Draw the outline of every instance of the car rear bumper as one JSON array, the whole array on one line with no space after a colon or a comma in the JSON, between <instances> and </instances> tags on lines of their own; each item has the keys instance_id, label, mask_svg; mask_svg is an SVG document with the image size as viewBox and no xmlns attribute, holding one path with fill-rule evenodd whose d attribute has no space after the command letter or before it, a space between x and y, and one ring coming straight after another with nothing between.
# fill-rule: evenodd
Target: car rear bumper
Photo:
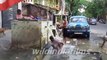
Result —
<instances>
[{"instance_id":1,"label":"car rear bumper","mask_svg":"<svg viewBox=\"0 0 107 60\"><path fill-rule=\"evenodd\" d=\"M92 22L89 24L95 25L98 23L96 22Z\"/></svg>"}]
</instances>

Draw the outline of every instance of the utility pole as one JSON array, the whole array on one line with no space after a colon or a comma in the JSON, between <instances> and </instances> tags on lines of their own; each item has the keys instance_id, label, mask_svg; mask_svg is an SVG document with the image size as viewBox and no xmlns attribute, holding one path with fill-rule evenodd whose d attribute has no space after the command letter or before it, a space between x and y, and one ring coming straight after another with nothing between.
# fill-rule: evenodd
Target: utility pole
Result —
<instances>
[{"instance_id":1,"label":"utility pole","mask_svg":"<svg viewBox=\"0 0 107 60\"><path fill-rule=\"evenodd\" d=\"M2 11L0 11L0 28L2 28Z\"/></svg>"}]
</instances>

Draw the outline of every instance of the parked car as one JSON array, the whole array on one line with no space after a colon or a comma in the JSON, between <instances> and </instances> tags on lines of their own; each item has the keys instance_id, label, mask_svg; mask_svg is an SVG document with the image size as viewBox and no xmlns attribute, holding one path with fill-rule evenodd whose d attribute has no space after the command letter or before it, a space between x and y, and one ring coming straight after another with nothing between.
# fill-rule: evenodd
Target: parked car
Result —
<instances>
[{"instance_id":1,"label":"parked car","mask_svg":"<svg viewBox=\"0 0 107 60\"><path fill-rule=\"evenodd\" d=\"M80 34L85 35L88 39L90 36L90 27L87 21L87 17L83 16L71 16L69 20L69 22L67 26L67 31L70 37L71 36L75 34Z\"/></svg>"},{"instance_id":2,"label":"parked car","mask_svg":"<svg viewBox=\"0 0 107 60\"><path fill-rule=\"evenodd\" d=\"M93 25L97 25L97 20L93 18L89 20L89 24Z\"/></svg>"}]
</instances>

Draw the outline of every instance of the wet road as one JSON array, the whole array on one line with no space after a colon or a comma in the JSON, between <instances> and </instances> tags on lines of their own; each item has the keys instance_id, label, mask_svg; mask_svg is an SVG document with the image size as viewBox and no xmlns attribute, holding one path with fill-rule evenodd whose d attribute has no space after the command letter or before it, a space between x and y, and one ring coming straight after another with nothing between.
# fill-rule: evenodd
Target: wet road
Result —
<instances>
[{"instance_id":1,"label":"wet road","mask_svg":"<svg viewBox=\"0 0 107 60\"><path fill-rule=\"evenodd\" d=\"M107 60L107 58L105 52L102 51L104 50L98 47L101 45L102 41L101 36L104 36L106 31L107 31L107 24L99 24L98 22L98 25L91 25L91 36L89 40L88 40L81 36L81 37L76 36L75 38L68 38L68 41L72 42L69 44L73 46L75 45L75 44L73 40L73 39L77 39L78 43L77 42L76 49L77 49L76 52L77 53L81 51L87 51L85 50L92 51L97 51L99 52L100 50L103 60ZM0 36L0 60L34 60L34 55L32 55L32 50L9 50L9 48L11 44L11 36L10 32L12 31L9 30L5 32L6 34L6 36L1 36L1 33ZM70 54L55 55L46 55L44 59L42 60L94 60L95 58L95 56L91 55L84 56L86 55L83 53L84 54L80 53L83 55L73 54L74 55ZM107 43L105 47L107 48ZM37 60L36 58L35 60Z\"/></svg>"},{"instance_id":2,"label":"wet road","mask_svg":"<svg viewBox=\"0 0 107 60\"><path fill-rule=\"evenodd\" d=\"M75 41L73 41L73 39L77 39L77 43L78 42L76 46L76 50L77 49L75 53L81 53L81 55L75 54L77 55L73 54L66 54L66 55L62 57L62 55L50 55L52 56L49 55L48 54L44 60L64 60L65 57L65 60L100 60L100 57L101 55L103 60L107 60L107 56L106 58L107 54L105 54L107 51L103 52L103 49L100 48L101 44L103 41L101 37L103 37L104 36L106 31L107 31L107 24L102 24L98 23L97 25L91 25L91 36L89 40L85 39L84 37L79 35L80 36L77 35L72 38L70 38L66 39L72 43L70 43L72 47L72 44L74 46L75 45ZM83 52L85 51L86 52L91 52L91 51L95 52L99 52L102 54L98 55L99 54L95 55L91 55L93 54L89 55L91 54L87 55ZM107 42L105 46L106 48L107 46Z\"/></svg>"}]
</instances>

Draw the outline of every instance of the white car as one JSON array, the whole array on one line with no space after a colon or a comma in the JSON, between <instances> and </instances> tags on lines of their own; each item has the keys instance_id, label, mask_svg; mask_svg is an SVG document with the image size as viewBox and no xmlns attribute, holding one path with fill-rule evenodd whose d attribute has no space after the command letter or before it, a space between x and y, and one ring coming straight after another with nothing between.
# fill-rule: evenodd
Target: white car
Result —
<instances>
[{"instance_id":1,"label":"white car","mask_svg":"<svg viewBox=\"0 0 107 60\"><path fill-rule=\"evenodd\" d=\"M89 24L94 25L98 24L97 23L97 20L93 18L94 19L90 19Z\"/></svg>"}]
</instances>

